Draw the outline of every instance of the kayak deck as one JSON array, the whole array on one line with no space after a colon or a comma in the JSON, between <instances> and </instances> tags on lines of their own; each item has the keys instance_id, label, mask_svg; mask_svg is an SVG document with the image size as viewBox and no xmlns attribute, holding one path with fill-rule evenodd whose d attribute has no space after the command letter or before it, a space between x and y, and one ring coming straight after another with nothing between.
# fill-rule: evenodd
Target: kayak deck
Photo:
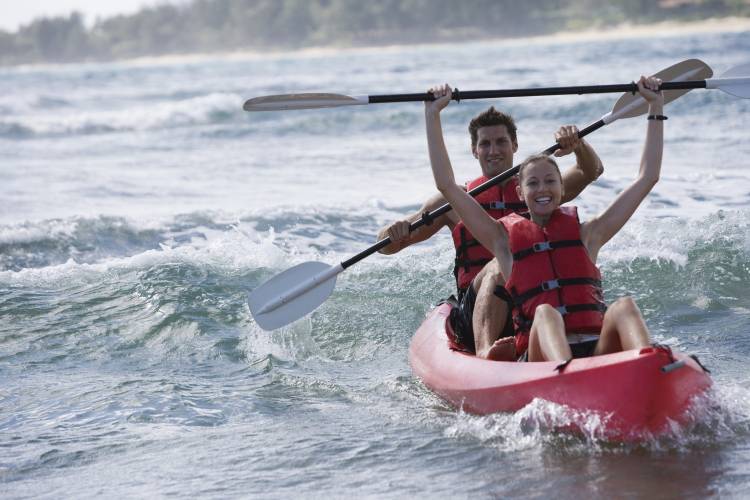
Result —
<instances>
[{"instance_id":1,"label":"kayak deck","mask_svg":"<svg viewBox=\"0 0 750 500\"><path fill-rule=\"evenodd\" d=\"M452 404L470 413L482 415L499 412L517 411L537 398L564 405L572 409L599 413L606 417L608 437L630 439L644 434L657 435L669 429L671 422L681 423L691 399L711 387L711 379L701 365L689 356L656 347L572 360L562 372L556 370L559 362L505 362L485 360L468 353L452 350L446 332L450 330L448 320L452 305L442 304L429 313L411 341L409 356L413 371L427 387Z\"/></svg>"}]
</instances>

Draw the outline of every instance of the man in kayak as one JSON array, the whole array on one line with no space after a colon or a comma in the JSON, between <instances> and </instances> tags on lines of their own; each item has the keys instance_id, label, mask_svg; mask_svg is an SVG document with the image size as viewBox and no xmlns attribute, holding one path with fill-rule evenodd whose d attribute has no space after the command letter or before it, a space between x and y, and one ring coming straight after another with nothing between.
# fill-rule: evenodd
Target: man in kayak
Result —
<instances>
[{"instance_id":1,"label":"man in kayak","mask_svg":"<svg viewBox=\"0 0 750 500\"><path fill-rule=\"evenodd\" d=\"M503 294L503 279L498 266L491 253L477 242L453 210L410 233L409 224L446 203L444 196L438 193L426 201L417 212L402 220L391 223L379 230L378 239L390 237L392 243L379 251L384 254L393 254L411 245L428 239L445 226L451 231L456 249L454 272L457 284L459 305L452 316L452 324L460 344L476 353L480 357L499 360L509 360L514 358L512 325L509 319L510 308ZM513 167L513 157L518 148L516 126L512 117L492 107L474 118L469 125L472 155L478 160L483 175L467 183L466 189L470 189ZM555 134L555 140L561 147L555 154L561 156L575 152L576 164L563 174L564 193L562 202L571 201L603 172L602 163L592 147L578 136L578 129L574 126L562 126ZM495 219L517 212L524 212L528 209L516 193L517 180L515 176L502 183L489 189L476 197L484 209Z\"/></svg>"},{"instance_id":2,"label":"man in kayak","mask_svg":"<svg viewBox=\"0 0 750 500\"><path fill-rule=\"evenodd\" d=\"M639 94L648 102L649 110L647 133L638 177L616 197L609 207L593 219L580 224L575 207L560 207L564 194L563 179L554 159L545 155L535 155L524 161L519 169L517 193L530 209L526 218L515 213L496 221L461 187L456 184L450 160L443 140L440 113L450 102L451 90L448 84L431 90L437 99L424 105L430 161L437 188L484 247L491 251L503 276L507 277L506 288L512 301L517 353L527 351L528 361L567 361L572 358L646 347L650 344L648 330L635 302L629 297L619 299L607 308L603 301L600 272L595 264L600 250L626 223L659 179L663 146L663 96L658 90L661 80L642 76L638 83Z\"/></svg>"}]
</instances>

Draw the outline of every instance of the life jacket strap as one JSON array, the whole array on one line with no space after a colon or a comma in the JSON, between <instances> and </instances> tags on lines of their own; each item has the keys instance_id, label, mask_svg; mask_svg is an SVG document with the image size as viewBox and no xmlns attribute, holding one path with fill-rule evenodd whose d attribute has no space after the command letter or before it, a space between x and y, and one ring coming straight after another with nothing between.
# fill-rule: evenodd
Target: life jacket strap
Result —
<instances>
[{"instance_id":1,"label":"life jacket strap","mask_svg":"<svg viewBox=\"0 0 750 500\"><path fill-rule=\"evenodd\" d=\"M513 299L510 293L503 285L498 284L495 288L493 294L500 299L508 303L511 308L513 304Z\"/></svg>"},{"instance_id":2,"label":"life jacket strap","mask_svg":"<svg viewBox=\"0 0 750 500\"><path fill-rule=\"evenodd\" d=\"M598 288L601 288L601 281L595 278L583 277L578 277L576 278L563 278L550 280L542 282L539 286L532 288L521 293L515 293L515 289L512 293L515 305L519 307L525 302L531 298L541 293L566 286L579 285L591 285Z\"/></svg>"},{"instance_id":3,"label":"life jacket strap","mask_svg":"<svg viewBox=\"0 0 750 500\"><path fill-rule=\"evenodd\" d=\"M531 247L517 251L518 252L513 253L513 257L514 261L518 261L536 253L554 250L554 249L579 246L583 246L583 242L579 239L575 240L545 241L534 243Z\"/></svg>"},{"instance_id":4,"label":"life jacket strap","mask_svg":"<svg viewBox=\"0 0 750 500\"><path fill-rule=\"evenodd\" d=\"M480 266L482 267L492 260L487 258L479 259L462 259L456 258L455 261L454 268L464 267L465 271L468 271L470 267L476 266Z\"/></svg>"},{"instance_id":5,"label":"life jacket strap","mask_svg":"<svg viewBox=\"0 0 750 500\"><path fill-rule=\"evenodd\" d=\"M522 202L512 202L495 201L487 203L479 203L485 210L513 210L528 209L526 203Z\"/></svg>"}]
</instances>

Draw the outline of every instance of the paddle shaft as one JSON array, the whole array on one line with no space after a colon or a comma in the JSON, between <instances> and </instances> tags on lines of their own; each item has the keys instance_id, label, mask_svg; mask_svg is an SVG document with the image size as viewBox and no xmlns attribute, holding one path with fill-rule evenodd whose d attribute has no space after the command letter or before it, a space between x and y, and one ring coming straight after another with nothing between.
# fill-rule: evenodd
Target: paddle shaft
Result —
<instances>
[{"instance_id":1,"label":"paddle shaft","mask_svg":"<svg viewBox=\"0 0 750 500\"><path fill-rule=\"evenodd\" d=\"M496 98L538 96L607 93L628 92L634 94L638 92L637 83L619 84L585 86L551 87L519 89L480 90L474 91L460 91L454 88L452 100L458 101L462 100ZM368 103L382 103L428 101L433 101L434 97L430 92L422 93L377 95L368 96ZM665 82L660 86L660 90L673 90L703 88L707 88L706 80L692 80L694 81Z\"/></svg>"},{"instance_id":2,"label":"paddle shaft","mask_svg":"<svg viewBox=\"0 0 750 500\"><path fill-rule=\"evenodd\" d=\"M520 168L520 164L501 173L467 192L473 197L502 182L517 174ZM342 271L347 268L387 246L391 243L391 239L387 237L361 252L340 264ZM423 214L422 218L411 223L409 227L410 232L430 223L433 219L443 215L453 209L449 203L446 203L435 210ZM579 131L578 137L582 138L607 124L603 119L601 119ZM557 143L544 150L543 154L550 155L560 148L560 144Z\"/></svg>"}]
</instances>

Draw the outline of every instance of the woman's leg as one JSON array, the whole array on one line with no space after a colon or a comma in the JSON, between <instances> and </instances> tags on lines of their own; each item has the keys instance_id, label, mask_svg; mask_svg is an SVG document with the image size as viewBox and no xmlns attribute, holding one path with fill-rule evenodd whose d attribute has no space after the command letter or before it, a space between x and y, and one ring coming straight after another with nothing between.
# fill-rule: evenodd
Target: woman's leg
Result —
<instances>
[{"instance_id":1,"label":"woman's leg","mask_svg":"<svg viewBox=\"0 0 750 500\"><path fill-rule=\"evenodd\" d=\"M604 354L626 350L643 348L650 345L649 333L638 307L632 297L622 297L609 306L604 316L600 338L593 355Z\"/></svg>"},{"instance_id":2,"label":"woman's leg","mask_svg":"<svg viewBox=\"0 0 750 500\"><path fill-rule=\"evenodd\" d=\"M571 351L566 338L564 321L560 312L548 304L542 304L536 308L530 332L528 354L528 361L566 361L572 357Z\"/></svg>"}]
</instances>

